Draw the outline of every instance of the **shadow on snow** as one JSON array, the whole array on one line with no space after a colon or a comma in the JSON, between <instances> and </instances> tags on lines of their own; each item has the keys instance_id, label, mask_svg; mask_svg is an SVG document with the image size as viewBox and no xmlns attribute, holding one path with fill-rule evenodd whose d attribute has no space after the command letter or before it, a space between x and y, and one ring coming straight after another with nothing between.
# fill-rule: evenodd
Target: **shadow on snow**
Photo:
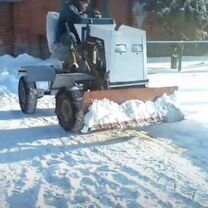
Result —
<instances>
[{"instance_id":1,"label":"shadow on snow","mask_svg":"<svg viewBox=\"0 0 208 208\"><path fill-rule=\"evenodd\" d=\"M4 111L0 111L0 120L9 120L18 119L31 118L48 117L55 116L55 113L53 108L48 108L50 109L37 109L35 113L33 114L24 114L22 111L18 110Z\"/></svg>"}]
</instances>

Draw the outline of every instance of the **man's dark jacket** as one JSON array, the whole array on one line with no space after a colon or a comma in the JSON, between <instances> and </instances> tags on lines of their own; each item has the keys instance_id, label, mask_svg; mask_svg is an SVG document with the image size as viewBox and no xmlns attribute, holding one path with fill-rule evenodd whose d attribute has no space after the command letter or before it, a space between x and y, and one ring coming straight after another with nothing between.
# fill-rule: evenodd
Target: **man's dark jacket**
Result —
<instances>
[{"instance_id":1,"label":"man's dark jacket","mask_svg":"<svg viewBox=\"0 0 208 208\"><path fill-rule=\"evenodd\" d=\"M67 22L69 26L70 31L75 35L78 44L82 43L81 42L80 39L76 30L74 24L81 22L83 16L75 5L70 3L65 3L67 4L64 4L62 11L61 10L60 15L56 32L56 41L57 43L61 42L61 39L63 35L66 35L67 31L65 24Z\"/></svg>"}]
</instances>

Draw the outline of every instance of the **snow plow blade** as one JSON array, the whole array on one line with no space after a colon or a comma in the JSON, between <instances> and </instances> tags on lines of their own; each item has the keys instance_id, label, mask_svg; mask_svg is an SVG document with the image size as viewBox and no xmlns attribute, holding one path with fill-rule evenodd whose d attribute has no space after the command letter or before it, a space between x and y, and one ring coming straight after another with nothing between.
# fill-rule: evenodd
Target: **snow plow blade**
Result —
<instances>
[{"instance_id":1,"label":"snow plow blade","mask_svg":"<svg viewBox=\"0 0 208 208\"><path fill-rule=\"evenodd\" d=\"M176 86L172 86L173 87L148 88L138 88L118 89L109 90L97 91L93 91L85 92L84 95L84 105L85 113L88 108L93 102L95 100L101 100L105 98L120 104L128 100L133 100L137 99L143 101L143 102L148 101L153 101L164 94L170 95L174 93L178 88Z\"/></svg>"},{"instance_id":2,"label":"snow plow blade","mask_svg":"<svg viewBox=\"0 0 208 208\"><path fill-rule=\"evenodd\" d=\"M84 111L86 114L88 110L91 105L92 105L93 101L98 100L107 99L113 101L119 105L125 102L125 101L134 100L139 100L144 102L149 101L154 101L159 97L163 96L164 94L169 95L173 94L178 88L179 87L173 86L169 87L151 88L135 88L121 89L117 89L98 91L85 92L84 95ZM146 118L144 119L130 120L126 121L109 123L105 123L97 125L95 125L89 130L93 131L97 131L110 129L119 128L125 128L132 127L145 124L145 123L160 122L161 118L156 119L150 118Z\"/></svg>"}]
</instances>

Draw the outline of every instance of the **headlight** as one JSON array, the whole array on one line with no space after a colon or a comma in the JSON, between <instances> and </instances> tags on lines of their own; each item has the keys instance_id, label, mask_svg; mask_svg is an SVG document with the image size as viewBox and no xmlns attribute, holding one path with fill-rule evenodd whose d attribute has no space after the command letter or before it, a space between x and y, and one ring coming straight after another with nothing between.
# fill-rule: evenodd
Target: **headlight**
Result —
<instances>
[{"instance_id":1,"label":"headlight","mask_svg":"<svg viewBox=\"0 0 208 208\"><path fill-rule=\"evenodd\" d=\"M132 52L135 53L142 52L143 50L143 48L141 44L133 44L132 47Z\"/></svg>"},{"instance_id":2,"label":"headlight","mask_svg":"<svg viewBox=\"0 0 208 208\"><path fill-rule=\"evenodd\" d=\"M117 44L115 47L115 52L118 53L123 53L127 52L127 46L124 44Z\"/></svg>"}]
</instances>

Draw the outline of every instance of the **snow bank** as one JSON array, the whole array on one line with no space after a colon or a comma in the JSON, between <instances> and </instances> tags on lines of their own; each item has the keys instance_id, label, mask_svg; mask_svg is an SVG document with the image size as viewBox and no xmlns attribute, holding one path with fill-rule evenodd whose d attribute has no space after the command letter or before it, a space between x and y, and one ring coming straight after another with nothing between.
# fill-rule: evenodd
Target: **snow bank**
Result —
<instances>
[{"instance_id":1,"label":"snow bank","mask_svg":"<svg viewBox=\"0 0 208 208\"><path fill-rule=\"evenodd\" d=\"M12 93L17 94L17 89L19 77L18 76L18 70L19 70L21 66L34 65L32 66L43 65L50 65L50 60L44 60L37 58L36 58L25 53L26 54L22 54L16 57L10 56L11 55L6 55L0 56L0 93Z\"/></svg>"},{"instance_id":2,"label":"snow bank","mask_svg":"<svg viewBox=\"0 0 208 208\"><path fill-rule=\"evenodd\" d=\"M95 126L103 126L106 124L111 124L118 123L121 127L127 122L135 121L138 125L142 125L147 124L150 122L156 122L160 121L167 122L174 122L179 121L184 119L184 114L177 103L177 100L175 94L168 96L165 94L154 102L151 101L143 102L139 100L130 100L125 102L120 105L114 102L107 99L99 100L95 100L89 108L88 112L85 116L85 125L82 131L83 133L87 133L90 130L94 130Z\"/></svg>"}]
</instances>

